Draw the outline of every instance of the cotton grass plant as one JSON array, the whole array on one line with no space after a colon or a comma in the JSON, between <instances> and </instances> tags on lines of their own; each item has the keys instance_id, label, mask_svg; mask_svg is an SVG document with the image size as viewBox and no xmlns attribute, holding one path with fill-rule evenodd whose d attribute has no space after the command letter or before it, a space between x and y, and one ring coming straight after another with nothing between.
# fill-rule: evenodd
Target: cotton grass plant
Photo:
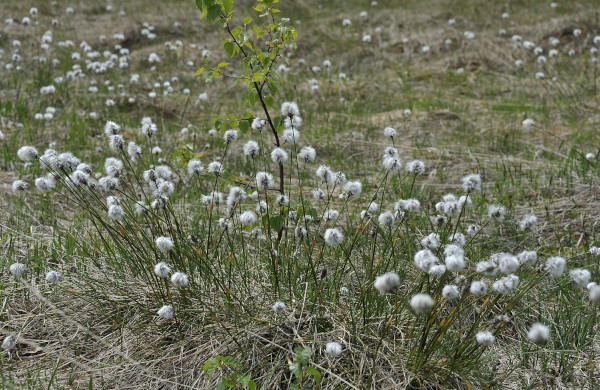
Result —
<instances>
[{"instance_id":1,"label":"cotton grass plant","mask_svg":"<svg viewBox=\"0 0 600 390\"><path fill-rule=\"evenodd\" d=\"M21 201L44 207L55 201L64 203L89 231L90 240L73 243L86 258L73 273L65 265L41 269L52 295L76 291L97 314L129 333L160 332L156 345L187 347L188 337L208 328L223 340L223 353L232 358L207 356L212 381L250 387L246 374L258 382L286 383L299 388L338 383L359 388L375 387L377 375L394 360L410 386L481 387L500 383L515 367L499 364L500 345L516 343L536 367L548 365L569 335L562 325L567 319L538 316L536 308L567 297L581 305L587 319L577 325L580 338L571 344L591 347L600 292L591 272L578 263L585 254L536 244L538 217L531 212L519 215L506 200L493 199L493 182L482 173L472 173L454 181L448 192L439 196L427 192L422 184L430 170L427 161L416 160L402 153L398 145L401 132L387 125L380 131L385 144L376 163L365 176L346 171L341 162L326 158L323 145L308 144L304 136L312 115L301 104L280 95L286 80L275 73L296 47L297 32L291 20L280 18L276 0L257 0L252 16L234 17L233 1L197 0L203 18L222 27L224 51L232 63L214 63L209 52L195 75L217 83L224 77L248 85L244 113L223 113L213 120L208 145L196 145L196 139L175 149L161 133L170 85L157 84L165 101L161 115L136 117L137 128L128 128L113 108L115 101L107 98L100 120L94 121L103 145L95 151L101 163L89 161L89 151L68 152L59 146L42 149L22 142L16 150L23 171L35 172L35 179L16 178L11 186ZM11 283L25 283L31 278L29 266L15 256L10 262ZM1 345L9 360L21 335L7 335ZM164 55L151 52L146 60L155 72L168 60ZM533 119L525 119L521 125L532 132L537 126ZM343 376L354 370L361 372L352 384ZM97 63L90 67L101 73L109 70ZM67 240L73 234L66 229L58 233ZM343 19L343 28L352 28L349 19ZM198 101L211 101L204 91ZM120 320L135 315L134 324ZM57 93L45 87L43 96ZM152 40L151 27L143 35ZM477 39L468 30L465 39ZM42 114L41 122L53 119Z\"/></svg>"},{"instance_id":2,"label":"cotton grass plant","mask_svg":"<svg viewBox=\"0 0 600 390\"><path fill-rule=\"evenodd\" d=\"M332 321L352 330L344 341L348 348L327 339L326 354L340 358L356 349L359 338L368 340L374 370L380 354L394 354L406 361L406 369L416 375L434 376L451 383L466 379L475 384L482 380L477 369L497 339L515 324L520 328L532 320L525 315L527 308L549 299L566 282L583 291L591 280L588 270L574 269L564 278L566 262L562 257L544 255L524 246L515 249L530 250L514 255L487 246L484 239L509 226L522 232L523 242L535 232L535 219L526 215L526 221L506 221L504 206L492 204L485 208L481 176L471 173L456 187L463 195L446 194L441 202L421 197L417 190L420 175L427 171L422 161L403 162L392 142L383 152L382 164L371 173L380 180L371 194L362 192L361 181L348 181L344 173L313 162L298 153L297 137L268 153L271 142L260 137L246 157L244 181L229 179L227 163L235 143L242 142L235 130L225 130L223 144L213 152L220 158L204 169L201 160L181 157L177 166L155 165L144 124L133 140L123 138L118 123L107 121L105 128L108 155L97 181L91 174L90 166L73 155L48 149L41 154L32 146L23 146L17 154L22 161L38 164L45 175L35 181L38 192L67 199L73 206L84 210L97 234L103 238L106 252L96 266L106 270L107 280L85 280L96 291L91 303L104 311L118 310L122 306L144 313L180 337L189 328L213 322L223 328L237 344L235 325L242 328L258 317L268 321L281 338L290 320L299 315L310 321ZM190 207L176 208L176 185L171 181L178 177L177 187L190 186L205 194L206 201ZM533 323L523 339L542 345L552 337L548 325ZM293 124L301 113L296 103L282 103L280 120ZM299 183L295 192L279 183L269 171L276 172L284 167L284 183ZM60 282L60 274L50 269L46 280L68 287L73 281ZM16 278L26 273L26 266L16 262L9 268ZM115 302L108 292L115 287L126 299ZM230 351L244 359L244 347L240 343ZM305 200L302 194L312 192L321 195ZM126 147L127 142L139 142L140 147ZM262 135L254 130L245 136ZM482 227L468 230L473 223Z\"/></svg>"}]
</instances>

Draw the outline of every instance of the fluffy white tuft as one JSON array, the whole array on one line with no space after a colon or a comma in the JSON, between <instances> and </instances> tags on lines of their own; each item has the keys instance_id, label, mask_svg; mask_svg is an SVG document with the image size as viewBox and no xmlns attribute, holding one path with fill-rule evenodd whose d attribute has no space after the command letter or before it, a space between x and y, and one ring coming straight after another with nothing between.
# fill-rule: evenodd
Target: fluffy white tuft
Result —
<instances>
[{"instance_id":1,"label":"fluffy white tuft","mask_svg":"<svg viewBox=\"0 0 600 390\"><path fill-rule=\"evenodd\" d=\"M377 277L374 282L374 287L379 291L381 295L394 293L397 288L399 287L400 283L400 278L397 273L393 272L389 272L384 274Z\"/></svg>"},{"instance_id":2,"label":"fluffy white tuft","mask_svg":"<svg viewBox=\"0 0 600 390\"><path fill-rule=\"evenodd\" d=\"M422 314L428 312L432 309L434 305L434 301L430 295L420 293L422 294L417 294L413 296L410 302L411 307L418 313Z\"/></svg>"},{"instance_id":3,"label":"fluffy white tuft","mask_svg":"<svg viewBox=\"0 0 600 390\"><path fill-rule=\"evenodd\" d=\"M540 323L534 323L529 330L527 336L529 340L536 344L544 344L549 340L550 336L550 328Z\"/></svg>"}]
</instances>

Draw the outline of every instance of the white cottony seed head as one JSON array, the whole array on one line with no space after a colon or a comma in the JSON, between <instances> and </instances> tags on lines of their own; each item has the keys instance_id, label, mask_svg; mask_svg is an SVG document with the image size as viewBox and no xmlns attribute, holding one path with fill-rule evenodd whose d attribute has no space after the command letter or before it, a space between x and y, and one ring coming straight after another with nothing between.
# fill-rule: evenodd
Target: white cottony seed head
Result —
<instances>
[{"instance_id":1,"label":"white cottony seed head","mask_svg":"<svg viewBox=\"0 0 600 390\"><path fill-rule=\"evenodd\" d=\"M386 170L393 173L394 172L398 172L402 167L402 163L399 157L391 157L383 160L383 165Z\"/></svg>"},{"instance_id":2,"label":"white cottony seed head","mask_svg":"<svg viewBox=\"0 0 600 390\"><path fill-rule=\"evenodd\" d=\"M535 122L533 119L529 118L523 120L522 125L525 130L530 130L534 128L535 126Z\"/></svg>"},{"instance_id":3,"label":"white cottony seed head","mask_svg":"<svg viewBox=\"0 0 600 390\"><path fill-rule=\"evenodd\" d=\"M414 160L407 163L406 162L405 168L407 173L415 176L422 175L425 171L425 165L423 161L419 160Z\"/></svg>"},{"instance_id":4,"label":"white cottony seed head","mask_svg":"<svg viewBox=\"0 0 600 390\"><path fill-rule=\"evenodd\" d=\"M110 137L119 133L121 129L120 125L110 120L106 122L104 130L107 137Z\"/></svg>"},{"instance_id":5,"label":"white cottony seed head","mask_svg":"<svg viewBox=\"0 0 600 390\"><path fill-rule=\"evenodd\" d=\"M536 344L544 344L549 340L550 336L550 328L540 323L534 323L529 330L527 335L528 339Z\"/></svg>"},{"instance_id":6,"label":"white cottony seed head","mask_svg":"<svg viewBox=\"0 0 600 390\"><path fill-rule=\"evenodd\" d=\"M500 205L490 205L488 208L488 212L490 219L497 221L503 221L506 213L506 210L504 206Z\"/></svg>"},{"instance_id":7,"label":"white cottony seed head","mask_svg":"<svg viewBox=\"0 0 600 390\"><path fill-rule=\"evenodd\" d=\"M544 265L544 270L553 278L557 278L562 276L565 267L566 261L564 258L557 256L551 257L547 259Z\"/></svg>"},{"instance_id":8,"label":"white cottony seed head","mask_svg":"<svg viewBox=\"0 0 600 390\"><path fill-rule=\"evenodd\" d=\"M519 222L519 227L521 231L529 230L530 229L534 227L537 222L537 218L536 216L532 214L533 215L527 215L522 218Z\"/></svg>"},{"instance_id":9,"label":"white cottony seed head","mask_svg":"<svg viewBox=\"0 0 600 390\"><path fill-rule=\"evenodd\" d=\"M215 161L208 164L207 171L212 174L216 176L218 176L222 174L224 170L222 164L219 162Z\"/></svg>"},{"instance_id":10,"label":"white cottony seed head","mask_svg":"<svg viewBox=\"0 0 600 390\"><path fill-rule=\"evenodd\" d=\"M311 162L313 162L316 158L316 152L314 148L309 146L304 146L300 151L297 156L298 160L306 163Z\"/></svg>"},{"instance_id":11,"label":"white cottony seed head","mask_svg":"<svg viewBox=\"0 0 600 390\"><path fill-rule=\"evenodd\" d=\"M343 235L338 228L330 228L325 231L324 238L325 242L330 246L336 246L340 244L343 240Z\"/></svg>"},{"instance_id":12,"label":"white cottony seed head","mask_svg":"<svg viewBox=\"0 0 600 390\"><path fill-rule=\"evenodd\" d=\"M158 316L166 320L167 320L171 319L174 315L175 314L175 310L172 305L163 305L157 312Z\"/></svg>"},{"instance_id":13,"label":"white cottony seed head","mask_svg":"<svg viewBox=\"0 0 600 390\"><path fill-rule=\"evenodd\" d=\"M125 142L124 138L120 135L113 135L109 137L109 146L111 150L115 151L119 151L124 149Z\"/></svg>"},{"instance_id":14,"label":"white cottony seed head","mask_svg":"<svg viewBox=\"0 0 600 390\"><path fill-rule=\"evenodd\" d=\"M459 272L463 270L466 266L464 259L461 255L450 255L445 258L445 264L448 271L453 272Z\"/></svg>"},{"instance_id":15,"label":"white cottony seed head","mask_svg":"<svg viewBox=\"0 0 600 390\"><path fill-rule=\"evenodd\" d=\"M300 115L299 109L297 104L294 102L284 102L281 107L281 114L284 116L288 117L292 117Z\"/></svg>"},{"instance_id":16,"label":"white cottony seed head","mask_svg":"<svg viewBox=\"0 0 600 390\"><path fill-rule=\"evenodd\" d=\"M15 180L12 184L13 193L14 192L24 191L26 190L28 186L26 182L22 180Z\"/></svg>"},{"instance_id":17,"label":"white cottony seed head","mask_svg":"<svg viewBox=\"0 0 600 390\"><path fill-rule=\"evenodd\" d=\"M495 341L495 337L491 332L487 331L482 331L477 333L476 338L477 342L482 345L487 347L491 346L494 342Z\"/></svg>"},{"instance_id":18,"label":"white cottony seed head","mask_svg":"<svg viewBox=\"0 0 600 390\"><path fill-rule=\"evenodd\" d=\"M32 146L23 146L18 150L17 155L19 159L25 162L27 162L38 158L38 153L36 148Z\"/></svg>"},{"instance_id":19,"label":"white cottony seed head","mask_svg":"<svg viewBox=\"0 0 600 390\"><path fill-rule=\"evenodd\" d=\"M454 285L446 285L442 290L442 296L447 300L455 300L459 298L460 296L460 292L458 286Z\"/></svg>"},{"instance_id":20,"label":"white cottony seed head","mask_svg":"<svg viewBox=\"0 0 600 390\"><path fill-rule=\"evenodd\" d=\"M431 267L437 263L438 259L429 249L425 249L417 252L414 257L414 262L417 267L418 268L427 273L429 273Z\"/></svg>"},{"instance_id":21,"label":"white cottony seed head","mask_svg":"<svg viewBox=\"0 0 600 390\"><path fill-rule=\"evenodd\" d=\"M537 260L537 252L535 251L523 251L518 254L517 257L520 263L521 264L525 266L532 266Z\"/></svg>"},{"instance_id":22,"label":"white cottony seed head","mask_svg":"<svg viewBox=\"0 0 600 390\"><path fill-rule=\"evenodd\" d=\"M243 149L244 155L245 155L253 159L258 155L259 150L259 146L257 142L255 141L250 140L244 145Z\"/></svg>"},{"instance_id":23,"label":"white cottony seed head","mask_svg":"<svg viewBox=\"0 0 600 390\"><path fill-rule=\"evenodd\" d=\"M600 304L600 285L593 285L589 287L589 300L596 304Z\"/></svg>"},{"instance_id":24,"label":"white cottony seed head","mask_svg":"<svg viewBox=\"0 0 600 390\"><path fill-rule=\"evenodd\" d=\"M450 242L453 244L458 246L462 248L466 244L466 240L465 235L459 232L455 232L452 236L449 237Z\"/></svg>"},{"instance_id":25,"label":"white cottony seed head","mask_svg":"<svg viewBox=\"0 0 600 390\"><path fill-rule=\"evenodd\" d=\"M62 277L62 276L59 272L51 270L47 273L45 278L47 282L52 283L58 283Z\"/></svg>"},{"instance_id":26,"label":"white cottony seed head","mask_svg":"<svg viewBox=\"0 0 600 390\"><path fill-rule=\"evenodd\" d=\"M160 262L156 264L154 268L154 272L158 277L162 278L166 278L172 269L164 262Z\"/></svg>"},{"instance_id":27,"label":"white cottony seed head","mask_svg":"<svg viewBox=\"0 0 600 390\"><path fill-rule=\"evenodd\" d=\"M329 342L326 344L325 353L328 355L333 357L337 357L341 355L343 349L342 348L341 344L340 344L336 342Z\"/></svg>"},{"instance_id":28,"label":"white cottony seed head","mask_svg":"<svg viewBox=\"0 0 600 390\"><path fill-rule=\"evenodd\" d=\"M118 220L122 219L125 213L124 208L119 205L110 205L108 209L108 215L110 219L114 220Z\"/></svg>"},{"instance_id":29,"label":"white cottony seed head","mask_svg":"<svg viewBox=\"0 0 600 390\"><path fill-rule=\"evenodd\" d=\"M155 242L158 249L162 252L167 252L173 249L174 244L171 238L162 236L160 237L156 238Z\"/></svg>"},{"instance_id":30,"label":"white cottony seed head","mask_svg":"<svg viewBox=\"0 0 600 390\"><path fill-rule=\"evenodd\" d=\"M493 283L492 288L497 293L504 295L508 294L518 286L519 282L519 277L515 275L510 275L500 279Z\"/></svg>"},{"instance_id":31,"label":"white cottony seed head","mask_svg":"<svg viewBox=\"0 0 600 390\"><path fill-rule=\"evenodd\" d=\"M428 274L434 277L441 277L446 271L447 270L445 265L443 264L436 264L431 267Z\"/></svg>"},{"instance_id":32,"label":"white cottony seed head","mask_svg":"<svg viewBox=\"0 0 600 390\"><path fill-rule=\"evenodd\" d=\"M231 130L227 130L224 134L224 140L227 145L228 145L234 142L238 137L238 131L233 129L229 129Z\"/></svg>"},{"instance_id":33,"label":"white cottony seed head","mask_svg":"<svg viewBox=\"0 0 600 390\"><path fill-rule=\"evenodd\" d=\"M282 301L278 301L273 304L272 309L276 314L281 314L285 312L286 307L285 303L281 302Z\"/></svg>"},{"instance_id":34,"label":"white cottony seed head","mask_svg":"<svg viewBox=\"0 0 600 390\"><path fill-rule=\"evenodd\" d=\"M480 296L484 295L487 291L488 288L486 283L483 279L479 281L475 281L471 283L470 290L471 293L476 296Z\"/></svg>"},{"instance_id":35,"label":"white cottony seed head","mask_svg":"<svg viewBox=\"0 0 600 390\"><path fill-rule=\"evenodd\" d=\"M254 118L254 119L251 126L253 130L256 130L260 132L262 131L267 122L264 120L260 118Z\"/></svg>"},{"instance_id":36,"label":"white cottony seed head","mask_svg":"<svg viewBox=\"0 0 600 390\"><path fill-rule=\"evenodd\" d=\"M171 281L175 287L184 287L188 285L189 281L188 277L185 273L181 272L175 272L171 277Z\"/></svg>"},{"instance_id":37,"label":"white cottony seed head","mask_svg":"<svg viewBox=\"0 0 600 390\"><path fill-rule=\"evenodd\" d=\"M477 273L481 273L487 276L495 276L499 270L496 268L496 264L492 261L481 261L476 264L476 271Z\"/></svg>"},{"instance_id":38,"label":"white cottony seed head","mask_svg":"<svg viewBox=\"0 0 600 390\"><path fill-rule=\"evenodd\" d=\"M425 247L429 248L430 249L437 249L440 245L440 236L436 233L430 233L429 235L425 237L421 240L421 244Z\"/></svg>"},{"instance_id":39,"label":"white cottony seed head","mask_svg":"<svg viewBox=\"0 0 600 390\"><path fill-rule=\"evenodd\" d=\"M413 296L410 302L411 307L418 313L423 314L421 313L426 313L430 311L434 305L434 302L431 296L427 294L417 294Z\"/></svg>"},{"instance_id":40,"label":"white cottony seed head","mask_svg":"<svg viewBox=\"0 0 600 390\"><path fill-rule=\"evenodd\" d=\"M245 211L240 215L239 219L241 224L245 226L251 226L255 223L257 219L255 213L252 211Z\"/></svg>"},{"instance_id":41,"label":"white cottony seed head","mask_svg":"<svg viewBox=\"0 0 600 390\"><path fill-rule=\"evenodd\" d=\"M472 174L465 176L462 180L462 185L465 192L468 192L481 191L481 181L482 183L481 176L478 174Z\"/></svg>"},{"instance_id":42,"label":"white cottony seed head","mask_svg":"<svg viewBox=\"0 0 600 390\"><path fill-rule=\"evenodd\" d=\"M379 215L378 220L380 226L390 229L393 227L395 220L394 214L390 211L385 211Z\"/></svg>"},{"instance_id":43,"label":"white cottony seed head","mask_svg":"<svg viewBox=\"0 0 600 390\"><path fill-rule=\"evenodd\" d=\"M421 206L420 201L416 199L401 199L396 202L395 206L395 210L403 210L409 212L415 213L419 211Z\"/></svg>"},{"instance_id":44,"label":"white cottony seed head","mask_svg":"<svg viewBox=\"0 0 600 390\"><path fill-rule=\"evenodd\" d=\"M3 350L8 351L14 348L15 348L16 344L17 344L18 336L16 335L9 335L3 340L2 347Z\"/></svg>"},{"instance_id":45,"label":"white cottony seed head","mask_svg":"<svg viewBox=\"0 0 600 390\"><path fill-rule=\"evenodd\" d=\"M588 251L589 254L595 256L600 256L600 248L595 246L591 246Z\"/></svg>"},{"instance_id":46,"label":"white cottony seed head","mask_svg":"<svg viewBox=\"0 0 600 390\"><path fill-rule=\"evenodd\" d=\"M275 184L273 179L273 175L267 172L258 172L256 175L256 180L257 188L262 190L266 190L270 187L274 186Z\"/></svg>"},{"instance_id":47,"label":"white cottony seed head","mask_svg":"<svg viewBox=\"0 0 600 390\"><path fill-rule=\"evenodd\" d=\"M384 136L392 139L397 136L397 131L393 128L389 127L386 127L384 130Z\"/></svg>"},{"instance_id":48,"label":"white cottony seed head","mask_svg":"<svg viewBox=\"0 0 600 390\"><path fill-rule=\"evenodd\" d=\"M584 269L574 269L569 272L569 275L572 282L580 288L586 288L589 283L591 278L591 274L588 270Z\"/></svg>"},{"instance_id":49,"label":"white cottony seed head","mask_svg":"<svg viewBox=\"0 0 600 390\"><path fill-rule=\"evenodd\" d=\"M333 183L334 177L334 173L329 166L324 165L320 165L316 170L315 172L317 177L321 179L323 183Z\"/></svg>"},{"instance_id":50,"label":"white cottony seed head","mask_svg":"<svg viewBox=\"0 0 600 390\"><path fill-rule=\"evenodd\" d=\"M137 161L137 158L141 155L142 151L141 147L136 144L135 142L131 141L130 141L127 148L127 152L133 162Z\"/></svg>"},{"instance_id":51,"label":"white cottony seed head","mask_svg":"<svg viewBox=\"0 0 600 390\"><path fill-rule=\"evenodd\" d=\"M289 199L287 195L283 194L278 194L280 195L277 195L275 200L276 204L280 206L280 207L284 207L288 205L289 203Z\"/></svg>"},{"instance_id":52,"label":"white cottony seed head","mask_svg":"<svg viewBox=\"0 0 600 390\"><path fill-rule=\"evenodd\" d=\"M512 274L516 271L520 264L517 257L507 253L502 253L498 261L498 265L501 272L507 275Z\"/></svg>"},{"instance_id":53,"label":"white cottony seed head","mask_svg":"<svg viewBox=\"0 0 600 390\"><path fill-rule=\"evenodd\" d=\"M360 181L348 181L344 186L344 190L348 197L349 198L357 197L361 194L362 190L362 185Z\"/></svg>"},{"instance_id":54,"label":"white cottony seed head","mask_svg":"<svg viewBox=\"0 0 600 390\"><path fill-rule=\"evenodd\" d=\"M195 174L200 175L203 171L204 168L200 160L195 159L191 159L188 163L187 168L188 174L193 175L191 174Z\"/></svg>"},{"instance_id":55,"label":"white cottony seed head","mask_svg":"<svg viewBox=\"0 0 600 390\"><path fill-rule=\"evenodd\" d=\"M387 294L394 293L396 289L400 284L400 279L398 275L394 272L389 272L384 274L377 277L374 282L374 286L382 295Z\"/></svg>"},{"instance_id":56,"label":"white cottony seed head","mask_svg":"<svg viewBox=\"0 0 600 390\"><path fill-rule=\"evenodd\" d=\"M15 276L17 276L17 277L22 275L27 271L27 267L24 264L20 263L16 262L18 263L13 263L9 268L10 273Z\"/></svg>"}]
</instances>

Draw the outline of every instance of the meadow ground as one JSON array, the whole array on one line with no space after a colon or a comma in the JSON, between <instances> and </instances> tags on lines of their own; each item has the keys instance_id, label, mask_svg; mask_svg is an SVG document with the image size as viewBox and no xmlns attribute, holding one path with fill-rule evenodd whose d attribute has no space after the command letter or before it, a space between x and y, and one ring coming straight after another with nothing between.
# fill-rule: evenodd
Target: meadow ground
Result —
<instances>
[{"instance_id":1,"label":"meadow ground","mask_svg":"<svg viewBox=\"0 0 600 390\"><path fill-rule=\"evenodd\" d=\"M194 1L6 1L0 7L0 280L1 388L225 388L594 389L600 386L600 343L598 319L600 265L596 226L600 220L598 174L600 8L595 1L435 1L281 0L257 13L254 1L200 0L197 5L210 8L204 18Z\"/></svg>"}]
</instances>

